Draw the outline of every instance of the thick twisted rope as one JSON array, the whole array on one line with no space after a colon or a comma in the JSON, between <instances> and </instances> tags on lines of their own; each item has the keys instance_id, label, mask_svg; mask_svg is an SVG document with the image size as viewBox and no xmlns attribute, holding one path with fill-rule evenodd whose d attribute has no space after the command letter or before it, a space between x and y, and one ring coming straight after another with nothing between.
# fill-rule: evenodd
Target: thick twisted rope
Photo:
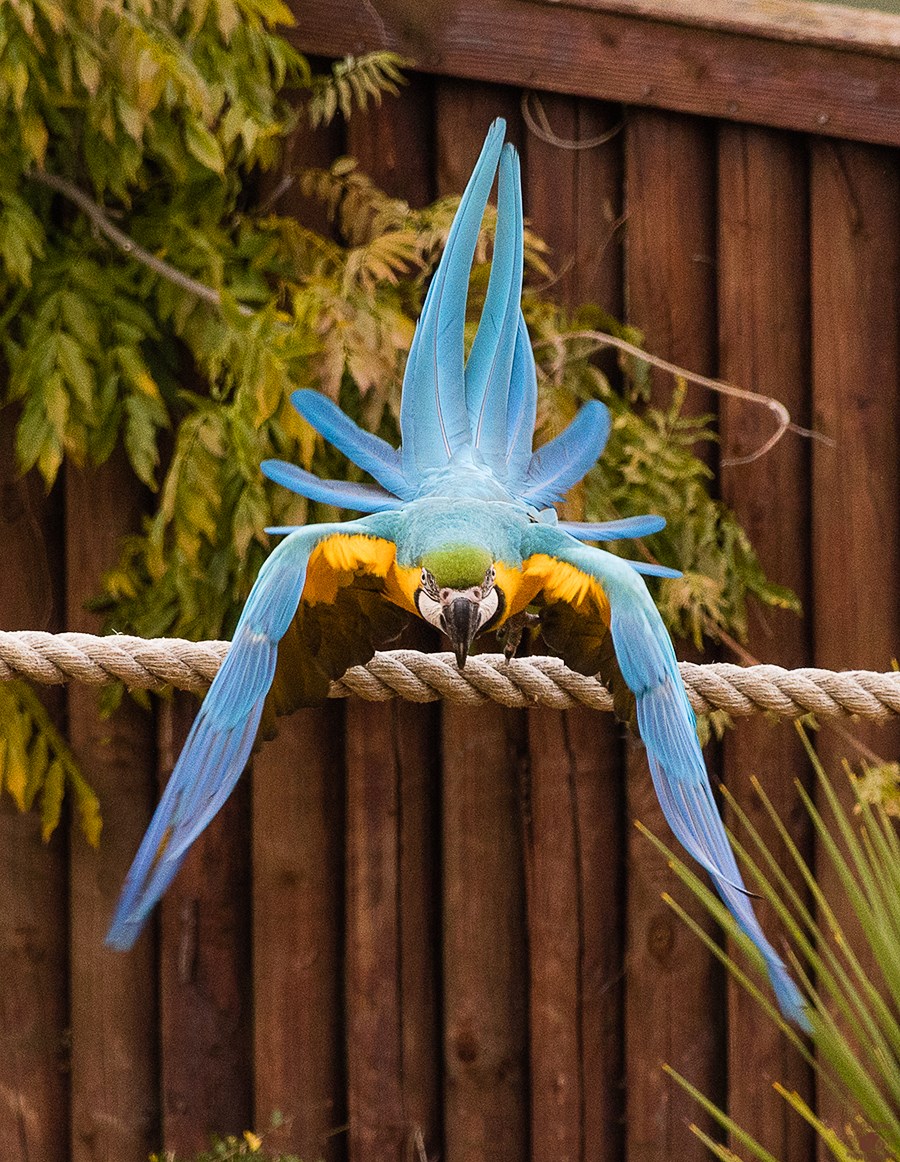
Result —
<instances>
[{"instance_id":1,"label":"thick twisted rope","mask_svg":"<svg viewBox=\"0 0 900 1162\"><path fill-rule=\"evenodd\" d=\"M612 710L612 697L599 680L570 671L560 659L541 656L507 661L502 655L486 654L470 658L461 672L450 653L424 654L407 649L378 653L367 666L354 667L330 687L329 697L357 696L376 702L398 697L419 703L441 699L471 705L494 701L510 707L547 706L564 710L581 704L599 710ZM22 677L41 683L58 684L74 679L91 684L104 684L118 679L130 687L157 690L167 685L202 693L209 685L230 647L227 641L196 643L178 639L145 639L122 636L96 637L82 633L0 632L0 680ZM811 712L824 719L852 715L885 722L900 711L900 672L832 671L812 668L789 670L769 665L745 667L722 663L705 665L679 664L693 708L699 713L720 709L736 717L763 711L791 718Z\"/></svg>"}]
</instances>

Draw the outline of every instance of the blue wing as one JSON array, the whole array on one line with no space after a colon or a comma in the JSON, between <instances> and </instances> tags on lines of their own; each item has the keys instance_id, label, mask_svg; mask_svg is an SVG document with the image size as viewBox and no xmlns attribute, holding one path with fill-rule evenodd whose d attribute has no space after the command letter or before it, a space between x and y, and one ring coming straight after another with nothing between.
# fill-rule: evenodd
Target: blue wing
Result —
<instances>
[{"instance_id":1,"label":"blue wing","mask_svg":"<svg viewBox=\"0 0 900 1162\"><path fill-rule=\"evenodd\" d=\"M135 942L149 914L178 871L189 847L226 801L244 767L252 749L266 697L273 680L278 646L298 608L311 552L320 541L337 532L342 534L370 530L358 521L339 524L311 526L295 532L275 549L263 566L242 613L230 649L204 701L130 869L106 939L110 946L126 950Z\"/></svg>"},{"instance_id":2,"label":"blue wing","mask_svg":"<svg viewBox=\"0 0 900 1162\"><path fill-rule=\"evenodd\" d=\"M612 642L623 679L635 696L638 729L645 745L655 789L667 821L681 844L711 875L719 893L741 928L761 952L783 1014L805 1027L802 996L757 921L715 802L696 733L695 719L682 682L670 638L643 582L627 562L599 549L580 544L551 526L532 525L526 536L522 558L540 552L569 565L597 583L609 601Z\"/></svg>"}]
</instances>

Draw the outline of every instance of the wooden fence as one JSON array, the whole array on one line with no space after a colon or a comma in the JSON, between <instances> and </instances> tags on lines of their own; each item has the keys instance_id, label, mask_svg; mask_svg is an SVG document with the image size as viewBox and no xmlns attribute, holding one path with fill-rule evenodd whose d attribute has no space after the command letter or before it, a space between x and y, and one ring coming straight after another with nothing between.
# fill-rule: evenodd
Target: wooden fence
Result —
<instances>
[{"instance_id":1,"label":"wooden fence","mask_svg":"<svg viewBox=\"0 0 900 1162\"><path fill-rule=\"evenodd\" d=\"M161 1143L180 1152L202 1146L209 1131L265 1127L276 1109L285 1121L267 1140L329 1162L438 1158L453 1162L691 1162L708 1156L688 1123L710 1124L659 1069L666 1061L727 1108L783 1162L813 1162L812 1136L772 1090L773 1079L812 1096L810 1073L661 900L674 878L630 821L667 835L640 749L595 713L350 703L301 712L286 722L190 857L149 932L128 956L107 951L101 941L125 871L197 706L185 695L160 704L153 718L130 706L100 721L93 693L74 685L51 700L104 803L105 835L96 853L73 831L41 846L36 821L0 804L0 1157L11 1162L135 1162ZM640 326L653 353L775 396L830 443L787 437L753 464L726 464L759 445L770 420L758 409L692 389L691 407L719 413L717 486L747 527L769 574L802 595L807 617L754 611L748 650L778 664L885 669L897 653L900 558L898 349L900 272L900 67L889 51L667 22L598 0L563 5L516 0L303 0L297 42L308 52L334 56L391 44L419 62L403 95L348 126L298 137L293 164L322 163L347 150L387 189L417 204L463 187L490 119L502 113L522 153L526 213L553 250L563 300L597 302ZM0 413L0 534L8 563L0 575L2 628L98 629L83 605L148 502L122 462L66 477L51 494L13 472L9 413ZM710 765L760 824L749 782L757 774L809 853L813 844L791 786L808 771L790 726L745 719L710 754ZM899 730L857 726L852 733L886 756L897 755ZM533 133L523 119L522 100L535 88L552 132ZM823 731L820 750L834 766L849 744ZM602 145L581 147L617 124L622 129ZM842 1116L823 1092L822 1113Z\"/></svg>"}]
</instances>

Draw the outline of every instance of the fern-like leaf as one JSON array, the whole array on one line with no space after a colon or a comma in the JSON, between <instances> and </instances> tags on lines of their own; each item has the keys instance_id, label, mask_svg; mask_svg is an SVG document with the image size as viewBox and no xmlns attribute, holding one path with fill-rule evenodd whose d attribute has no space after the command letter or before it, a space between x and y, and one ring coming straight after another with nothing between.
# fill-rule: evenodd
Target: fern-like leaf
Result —
<instances>
[{"instance_id":1,"label":"fern-like leaf","mask_svg":"<svg viewBox=\"0 0 900 1162\"><path fill-rule=\"evenodd\" d=\"M412 63L396 53L388 51L377 51L357 57L348 56L333 65L331 74L314 79L308 105L308 115L312 127L330 124L339 112L346 120L356 108L365 112L370 102L380 106L383 94L398 95L400 86L406 83L402 70Z\"/></svg>"}]
</instances>

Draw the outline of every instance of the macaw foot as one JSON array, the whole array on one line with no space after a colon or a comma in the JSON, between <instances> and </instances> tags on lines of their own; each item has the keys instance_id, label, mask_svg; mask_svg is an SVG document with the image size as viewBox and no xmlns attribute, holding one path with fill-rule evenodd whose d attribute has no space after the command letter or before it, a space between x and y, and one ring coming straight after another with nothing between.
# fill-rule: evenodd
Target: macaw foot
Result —
<instances>
[{"instance_id":1,"label":"macaw foot","mask_svg":"<svg viewBox=\"0 0 900 1162\"><path fill-rule=\"evenodd\" d=\"M509 618L503 627L497 633L498 642L502 645L505 658L509 660L515 655L526 627L531 627L540 623L539 615L524 610Z\"/></svg>"}]
</instances>

